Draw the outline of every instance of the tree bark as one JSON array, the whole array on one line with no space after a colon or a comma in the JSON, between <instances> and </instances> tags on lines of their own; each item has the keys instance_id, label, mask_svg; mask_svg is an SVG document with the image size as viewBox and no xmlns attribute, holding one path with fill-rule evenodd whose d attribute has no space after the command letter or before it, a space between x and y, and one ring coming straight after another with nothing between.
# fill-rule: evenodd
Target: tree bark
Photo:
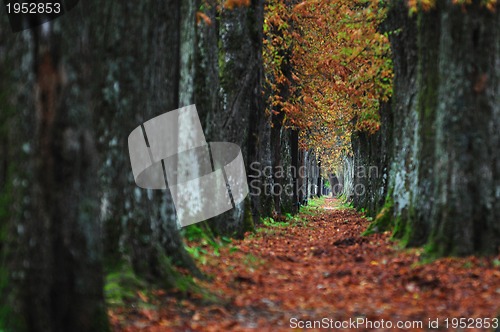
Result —
<instances>
[{"instance_id":1,"label":"tree bark","mask_svg":"<svg viewBox=\"0 0 500 332\"><path fill-rule=\"evenodd\" d=\"M420 113L435 111L435 142L433 148L435 163L432 173L434 177L434 189L431 194L435 205L430 212L430 230L429 247L438 254L450 254L465 255L475 252L496 253L500 247L500 189L500 130L500 11L490 12L475 1L464 14L460 8L448 2L440 11L440 32L437 79L435 107L421 107ZM423 25L422 30L432 29L433 25ZM435 68L427 68L426 74L430 75Z\"/></svg>"},{"instance_id":2,"label":"tree bark","mask_svg":"<svg viewBox=\"0 0 500 332\"><path fill-rule=\"evenodd\" d=\"M263 75L262 54L261 55L263 33L262 29L263 19L263 1L254 1L248 6L241 6L230 9L223 9L218 22L213 28L218 30L218 41L220 46L217 50L218 71L220 79L220 87L219 104L217 108L212 110L213 114L208 114L204 117L211 122L208 127L212 128L208 136L209 140L216 141L226 141L236 143L241 147L247 170L253 161L260 161L261 156L258 147L267 145L262 140L270 139L265 133L263 96L261 92ZM231 210L215 218L211 223L218 234L242 236L245 231L253 228L253 223L259 219L259 197L251 195L246 201L241 203ZM201 89L205 91L216 89L215 82L207 82L211 86ZM214 36L207 32L206 37L213 41ZM214 65L210 66L204 66L212 72ZM211 50L205 43L204 51ZM215 99L212 95L207 101ZM212 49L212 59L215 49ZM253 179L249 178L248 183Z\"/></svg>"},{"instance_id":3,"label":"tree bark","mask_svg":"<svg viewBox=\"0 0 500 332\"><path fill-rule=\"evenodd\" d=\"M32 217L26 221L26 254L23 258L26 276L22 282L21 294L22 302L21 308L27 331L107 331L107 319L103 297L103 280L101 260L100 225L98 216L97 181L98 154L95 148L91 106L85 95L75 92L90 83L87 73L90 56L86 46L62 52L82 33L89 28L84 22L81 27L67 26L61 34L54 32L52 22L41 28L33 30L33 67L35 71L35 95L34 102L36 127L32 143L34 147L32 158L33 179L32 186Z\"/></svg>"},{"instance_id":4,"label":"tree bark","mask_svg":"<svg viewBox=\"0 0 500 332\"><path fill-rule=\"evenodd\" d=\"M390 217L394 226L394 237L402 239L407 246L425 245L432 255L466 255L474 253L497 253L500 244L499 205L500 164L497 157L500 153L500 102L500 13L488 10L475 0L471 5L459 6L449 1L437 2L436 8L426 12L421 11L412 17L408 17L408 9L404 3L393 2L387 24L395 33L391 34L395 75L393 103L393 148L390 163L389 181L384 213Z\"/></svg>"},{"instance_id":5,"label":"tree bark","mask_svg":"<svg viewBox=\"0 0 500 332\"><path fill-rule=\"evenodd\" d=\"M107 23L96 24L93 30L95 57L101 59L96 67L96 77L100 80L94 90L96 100L102 101L96 106L101 116L98 121L100 140L100 149L106 161L102 166L102 203L105 208L104 216L106 252L110 261L130 261L137 274L153 282L168 283L170 287L173 282L170 267L165 265L167 256L174 264L189 268L195 276L202 277L192 259L185 250L176 223L175 209L168 190L147 190L138 188L133 181L127 145L128 134L135 128L151 118L194 102L194 53L196 38L194 1L169 0L137 3L110 2L100 13L95 3L91 10L94 16Z\"/></svg>"}]
</instances>

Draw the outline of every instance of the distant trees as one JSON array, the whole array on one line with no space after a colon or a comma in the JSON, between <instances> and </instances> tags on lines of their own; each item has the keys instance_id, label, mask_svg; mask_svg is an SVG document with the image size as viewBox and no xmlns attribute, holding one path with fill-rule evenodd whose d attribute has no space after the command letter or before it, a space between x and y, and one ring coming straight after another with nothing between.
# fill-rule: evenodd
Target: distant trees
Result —
<instances>
[{"instance_id":1,"label":"distant trees","mask_svg":"<svg viewBox=\"0 0 500 332\"><path fill-rule=\"evenodd\" d=\"M381 1L322 1L318 0L300 1L272 0L268 4L265 25L267 36L264 53L270 91L270 111L276 123L279 118L283 126L300 130L301 147L313 150L322 161L324 168L331 170L339 164L339 159L349 148L351 136L354 131L373 133L379 129L380 119L378 111L381 101L387 101L391 94L392 73L391 69L390 48L387 35L379 31L379 26L385 17L387 9Z\"/></svg>"},{"instance_id":2,"label":"distant trees","mask_svg":"<svg viewBox=\"0 0 500 332\"><path fill-rule=\"evenodd\" d=\"M434 255L463 255L479 252L498 252L500 241L500 226L498 216L499 150L498 121L499 103L499 12L495 1L394 1L385 3L377 1L307 1L299 2L276 0L268 2L264 28L268 37L264 45L265 63L270 91L270 112L274 129L282 126L300 129L303 142L321 156L322 167L333 169L336 161L344 164L337 168L345 197L377 219L369 232L393 227L395 236L408 246L423 245ZM359 176L353 169L378 167L377 176ZM395 77L392 85L392 65Z\"/></svg>"}]
</instances>

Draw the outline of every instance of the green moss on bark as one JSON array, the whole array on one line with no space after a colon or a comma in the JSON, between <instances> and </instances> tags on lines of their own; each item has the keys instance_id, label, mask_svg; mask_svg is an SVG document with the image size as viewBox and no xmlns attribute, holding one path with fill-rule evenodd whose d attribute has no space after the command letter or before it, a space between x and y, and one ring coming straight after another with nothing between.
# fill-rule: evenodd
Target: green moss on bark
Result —
<instances>
[{"instance_id":1,"label":"green moss on bark","mask_svg":"<svg viewBox=\"0 0 500 332\"><path fill-rule=\"evenodd\" d=\"M412 232L413 227L412 218L414 210L414 206L410 206L408 216L404 219L399 215L394 218L394 226L393 233L391 239L397 240L399 244L402 248L407 248L410 244L411 238L413 231Z\"/></svg>"},{"instance_id":2,"label":"green moss on bark","mask_svg":"<svg viewBox=\"0 0 500 332\"><path fill-rule=\"evenodd\" d=\"M253 218L250 199L248 197L245 201L244 221L244 225L243 226L244 232L253 232L255 229L255 224Z\"/></svg>"},{"instance_id":3,"label":"green moss on bark","mask_svg":"<svg viewBox=\"0 0 500 332\"><path fill-rule=\"evenodd\" d=\"M392 192L390 192L386 198L385 204L377 215L375 219L369 226L366 231L361 234L364 236L372 234L383 232L392 229L394 226L394 220L393 216L394 212L394 203L392 197Z\"/></svg>"}]
</instances>

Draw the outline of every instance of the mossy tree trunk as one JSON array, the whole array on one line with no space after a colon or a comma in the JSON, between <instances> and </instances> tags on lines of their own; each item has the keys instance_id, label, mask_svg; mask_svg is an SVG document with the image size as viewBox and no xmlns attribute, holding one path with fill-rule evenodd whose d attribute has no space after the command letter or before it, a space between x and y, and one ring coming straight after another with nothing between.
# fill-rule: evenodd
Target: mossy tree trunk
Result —
<instances>
[{"instance_id":1,"label":"mossy tree trunk","mask_svg":"<svg viewBox=\"0 0 500 332\"><path fill-rule=\"evenodd\" d=\"M193 55L180 59L181 35L190 51L195 42L195 1L181 5L178 0L141 3L88 1L79 3L77 7L33 34L29 31L8 35L4 19L0 31L1 113L6 125L1 127L0 148L8 153L0 155L0 217L9 241L2 241L2 269L0 273L0 289L10 311L0 308L0 314L14 331L106 331L106 319L103 298L102 241L107 268L119 262L131 262L135 271L142 277L158 283L173 283L170 262L187 267L197 276L201 276L184 248L175 220L175 211L171 200L165 192L141 190L133 182L127 146L127 137L135 127L155 116L179 107L180 100L192 103L193 90L187 88L194 74ZM4 96L5 86L11 86L11 96ZM4 141L13 143L5 150ZM105 231L100 230L101 222Z\"/></svg>"},{"instance_id":2,"label":"mossy tree trunk","mask_svg":"<svg viewBox=\"0 0 500 332\"><path fill-rule=\"evenodd\" d=\"M252 162L269 162L269 127L266 122L262 92L263 77L262 48L263 1L254 1L248 6L237 6L231 9L222 8L220 12L214 7L206 8L205 13L211 20L210 25L203 21L199 23L199 55L197 59L196 99L204 123L208 141L226 141L238 144L241 148L248 173ZM262 196L255 194L229 211L212 219L210 223L218 234L242 236L245 231L253 228L254 222L258 221L261 211ZM254 178L248 178L249 185Z\"/></svg>"},{"instance_id":3,"label":"mossy tree trunk","mask_svg":"<svg viewBox=\"0 0 500 332\"><path fill-rule=\"evenodd\" d=\"M402 239L404 244L410 246L427 245L428 251L435 255L461 255L498 252L500 241L499 207L500 187L500 133L500 13L487 10L478 0L467 6L458 6L449 1L437 2L437 7L427 12L421 11L412 17L408 17L408 9L403 2L393 2L387 24L395 33L391 35L395 75L393 105L393 149L391 153L388 192L386 203L392 216L395 237Z\"/></svg>"},{"instance_id":4,"label":"mossy tree trunk","mask_svg":"<svg viewBox=\"0 0 500 332\"><path fill-rule=\"evenodd\" d=\"M490 12L476 1L464 12L458 7L448 3L440 9L439 50L436 68L428 67L426 73L437 81L437 90L427 92L431 100L429 105L422 104L420 111L424 116L434 112L435 140L432 150L435 160L433 170L428 174L434 178L433 192L429 194L435 205L430 210L429 247L438 254L452 254L465 255L475 252L498 252L500 245L500 139L500 11ZM433 25L423 25L422 30L432 29L436 33Z\"/></svg>"},{"instance_id":5,"label":"mossy tree trunk","mask_svg":"<svg viewBox=\"0 0 500 332\"><path fill-rule=\"evenodd\" d=\"M101 116L97 119L100 141L99 147L104 159L101 170L101 186L107 262L130 261L137 274L153 282L172 284L171 271L166 266L166 256L174 264L189 268L195 276L201 276L190 256L186 252L177 226L174 205L168 190L147 190L137 187L133 180L128 152L127 141L129 133L139 125L159 115L194 102L194 84L195 14L194 1L169 0L138 3L128 2L111 2L101 6L94 3L90 6L88 15L100 19L100 23L96 23L92 35L96 61L95 72L98 82L94 87L97 111Z\"/></svg>"}]
</instances>

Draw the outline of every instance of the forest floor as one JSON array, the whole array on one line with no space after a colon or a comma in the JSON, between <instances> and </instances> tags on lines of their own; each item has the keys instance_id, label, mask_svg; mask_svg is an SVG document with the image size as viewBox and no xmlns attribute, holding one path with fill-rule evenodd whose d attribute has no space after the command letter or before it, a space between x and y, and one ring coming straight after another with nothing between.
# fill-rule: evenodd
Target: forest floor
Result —
<instances>
[{"instance_id":1,"label":"forest floor","mask_svg":"<svg viewBox=\"0 0 500 332\"><path fill-rule=\"evenodd\" d=\"M500 308L500 256L486 257L444 258L428 262L422 259L424 255L422 249L402 249L390 237L390 233L360 236L371 222L354 210L343 207L336 199L323 199L320 206L307 208L296 217L279 222L269 219L254 233L219 248L192 242L190 246L201 246L198 266L212 281L195 281L213 296L182 292L173 295L159 290L138 293L136 302L110 309L109 313L114 331L245 331L257 328L260 332L288 330L292 327L324 327L334 330L372 331L403 330L413 331L444 330L484 331L486 326L494 327Z\"/></svg>"}]
</instances>

